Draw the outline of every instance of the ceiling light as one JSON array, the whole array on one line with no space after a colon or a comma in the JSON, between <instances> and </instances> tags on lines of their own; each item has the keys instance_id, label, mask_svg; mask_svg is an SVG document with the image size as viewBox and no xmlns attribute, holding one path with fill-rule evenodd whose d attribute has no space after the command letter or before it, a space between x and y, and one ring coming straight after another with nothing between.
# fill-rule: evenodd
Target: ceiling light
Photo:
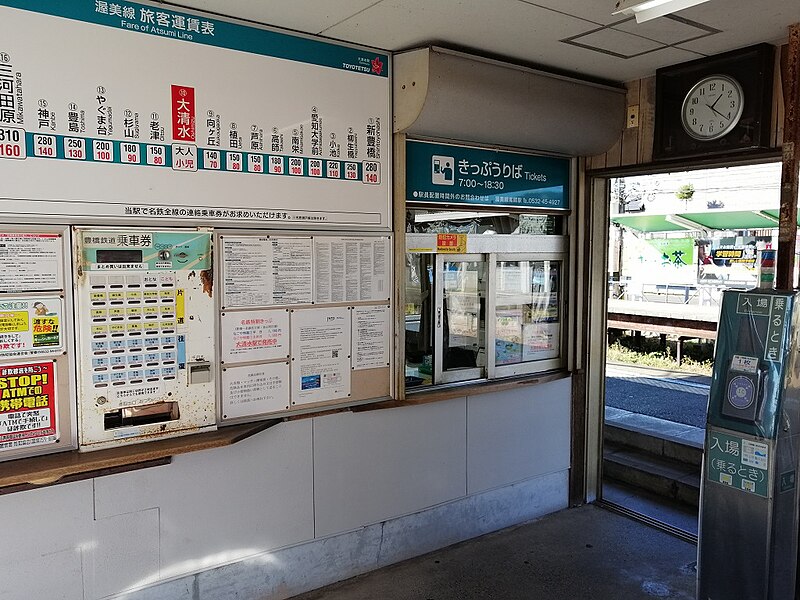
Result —
<instances>
[{"instance_id":1,"label":"ceiling light","mask_svg":"<svg viewBox=\"0 0 800 600\"><path fill-rule=\"evenodd\" d=\"M615 11L611 14L635 15L638 24L644 22L691 7L704 3L709 0L617 0Z\"/></svg>"}]
</instances>

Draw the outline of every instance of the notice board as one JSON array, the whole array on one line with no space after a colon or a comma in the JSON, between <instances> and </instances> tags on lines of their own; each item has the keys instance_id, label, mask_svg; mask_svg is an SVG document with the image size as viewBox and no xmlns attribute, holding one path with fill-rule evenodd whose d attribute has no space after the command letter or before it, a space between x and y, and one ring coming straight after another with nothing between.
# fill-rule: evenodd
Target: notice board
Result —
<instances>
[{"instance_id":1,"label":"notice board","mask_svg":"<svg viewBox=\"0 0 800 600\"><path fill-rule=\"evenodd\" d=\"M231 229L218 231L215 255L218 285L221 388L218 416L220 426L276 416L286 412L309 411L385 399L392 396L392 369L393 353L391 235L366 232L357 236L327 232L313 233Z\"/></svg>"},{"instance_id":2,"label":"notice board","mask_svg":"<svg viewBox=\"0 0 800 600\"><path fill-rule=\"evenodd\" d=\"M82 0L0 0L0 178L3 182L0 214L119 218L129 222L146 219L175 224L201 219L208 225L286 224L390 230L391 104L390 58L386 52L338 44L153 3Z\"/></svg>"}]
</instances>

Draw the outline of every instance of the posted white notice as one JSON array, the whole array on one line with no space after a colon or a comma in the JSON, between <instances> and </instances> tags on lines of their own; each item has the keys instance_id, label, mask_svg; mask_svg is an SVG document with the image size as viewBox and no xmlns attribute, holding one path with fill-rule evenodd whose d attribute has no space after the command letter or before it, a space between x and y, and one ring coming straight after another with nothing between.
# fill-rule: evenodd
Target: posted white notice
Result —
<instances>
[{"instance_id":1,"label":"posted white notice","mask_svg":"<svg viewBox=\"0 0 800 600\"><path fill-rule=\"evenodd\" d=\"M278 362L265 364L224 368L222 375L222 411L223 419L233 419L243 417L248 417L285 410L289 408L289 362Z\"/></svg>"},{"instance_id":2,"label":"posted white notice","mask_svg":"<svg viewBox=\"0 0 800 600\"><path fill-rule=\"evenodd\" d=\"M385 300L390 296L389 283L388 258L390 254L390 237L340 238L326 236L319 236L314 239L315 271L315 303L330 303Z\"/></svg>"},{"instance_id":3,"label":"posted white notice","mask_svg":"<svg viewBox=\"0 0 800 600\"><path fill-rule=\"evenodd\" d=\"M224 308L308 304L312 303L313 263L313 245L310 237L224 236L223 241Z\"/></svg>"},{"instance_id":4,"label":"posted white notice","mask_svg":"<svg viewBox=\"0 0 800 600\"><path fill-rule=\"evenodd\" d=\"M56 290L61 288L60 267L62 242L60 234L50 233L0 232L0 288L7 292L24 292L48 290Z\"/></svg>"},{"instance_id":5,"label":"posted white notice","mask_svg":"<svg viewBox=\"0 0 800 600\"><path fill-rule=\"evenodd\" d=\"M221 360L226 363L237 362L250 362L289 358L289 312L285 309L259 310L223 313L221 319L222 331L222 353Z\"/></svg>"},{"instance_id":6,"label":"posted white notice","mask_svg":"<svg viewBox=\"0 0 800 600\"><path fill-rule=\"evenodd\" d=\"M272 269L269 237L241 236L225 236L222 241L224 288L223 306L226 308L235 307L266 306L271 305L271 287L269 283Z\"/></svg>"},{"instance_id":7,"label":"posted white notice","mask_svg":"<svg viewBox=\"0 0 800 600\"><path fill-rule=\"evenodd\" d=\"M350 384L351 311L346 307L297 310L291 314L292 380L292 405L313 403L345 398L350 394Z\"/></svg>"},{"instance_id":8,"label":"posted white notice","mask_svg":"<svg viewBox=\"0 0 800 600\"><path fill-rule=\"evenodd\" d=\"M383 305L379 306L359 306L354 308L352 320L353 336L353 348L352 365L355 370L389 367L390 322L391 312L389 306Z\"/></svg>"}]
</instances>

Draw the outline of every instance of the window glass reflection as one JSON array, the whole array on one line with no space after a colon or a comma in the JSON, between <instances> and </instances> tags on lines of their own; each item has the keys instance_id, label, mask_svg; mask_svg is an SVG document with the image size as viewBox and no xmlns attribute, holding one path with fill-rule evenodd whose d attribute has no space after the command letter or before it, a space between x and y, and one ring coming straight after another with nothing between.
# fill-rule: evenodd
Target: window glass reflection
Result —
<instances>
[{"instance_id":1,"label":"window glass reflection","mask_svg":"<svg viewBox=\"0 0 800 600\"><path fill-rule=\"evenodd\" d=\"M560 317L559 310L560 278L560 261L499 261L496 266L495 365L515 364L558 357L560 350Z\"/></svg>"}]
</instances>

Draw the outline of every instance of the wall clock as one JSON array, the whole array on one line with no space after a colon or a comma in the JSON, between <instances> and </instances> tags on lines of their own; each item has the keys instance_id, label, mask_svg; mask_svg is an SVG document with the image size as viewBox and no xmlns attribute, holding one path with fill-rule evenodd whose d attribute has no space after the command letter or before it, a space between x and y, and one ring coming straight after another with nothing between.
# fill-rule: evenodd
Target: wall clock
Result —
<instances>
[{"instance_id":1,"label":"wall clock","mask_svg":"<svg viewBox=\"0 0 800 600\"><path fill-rule=\"evenodd\" d=\"M774 47L767 43L660 69L656 73L656 101L654 159L659 160L745 152L769 147L772 106Z\"/></svg>"}]
</instances>

